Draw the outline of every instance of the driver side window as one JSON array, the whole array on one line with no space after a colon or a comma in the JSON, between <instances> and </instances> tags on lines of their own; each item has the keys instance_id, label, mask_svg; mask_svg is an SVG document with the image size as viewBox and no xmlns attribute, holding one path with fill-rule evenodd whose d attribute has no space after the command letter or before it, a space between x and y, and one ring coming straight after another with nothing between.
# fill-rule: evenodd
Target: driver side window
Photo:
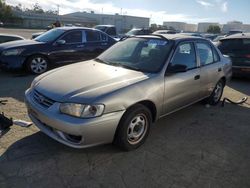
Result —
<instances>
[{"instance_id":1,"label":"driver side window","mask_svg":"<svg viewBox=\"0 0 250 188\"><path fill-rule=\"evenodd\" d=\"M192 69L197 67L195 51L194 46L192 43L181 43L177 48L175 52L174 56L170 64L170 66L181 65L186 66L186 68L187 70Z\"/></svg>"}]
</instances>

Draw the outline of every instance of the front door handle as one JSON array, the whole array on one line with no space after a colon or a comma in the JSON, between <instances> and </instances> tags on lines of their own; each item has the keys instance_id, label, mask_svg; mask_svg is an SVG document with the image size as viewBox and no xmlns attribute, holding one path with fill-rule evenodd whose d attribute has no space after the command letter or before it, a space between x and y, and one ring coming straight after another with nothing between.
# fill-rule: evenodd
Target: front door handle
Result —
<instances>
[{"instance_id":1,"label":"front door handle","mask_svg":"<svg viewBox=\"0 0 250 188\"><path fill-rule=\"evenodd\" d=\"M222 68L218 68L218 72L221 72L222 70Z\"/></svg>"},{"instance_id":2,"label":"front door handle","mask_svg":"<svg viewBox=\"0 0 250 188\"><path fill-rule=\"evenodd\" d=\"M196 80L200 79L200 75L196 75L194 78L194 80Z\"/></svg>"}]
</instances>

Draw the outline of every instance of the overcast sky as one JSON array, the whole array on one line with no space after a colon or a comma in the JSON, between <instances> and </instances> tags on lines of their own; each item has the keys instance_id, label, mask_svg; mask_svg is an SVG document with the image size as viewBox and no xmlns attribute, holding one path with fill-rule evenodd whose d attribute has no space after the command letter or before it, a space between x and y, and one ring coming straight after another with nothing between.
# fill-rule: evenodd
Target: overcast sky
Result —
<instances>
[{"instance_id":1,"label":"overcast sky","mask_svg":"<svg viewBox=\"0 0 250 188\"><path fill-rule=\"evenodd\" d=\"M60 14L65 14L78 11L89 11L93 10L97 13L113 14L117 13L127 15L139 16L151 18L151 23L161 24L165 21L182 21L190 23L207 22L216 22L225 23L229 21L235 20L250 24L250 16L249 12L250 4L250 0L180 0L118 0L58 0L58 4L56 0L44 0L40 1L36 0L6 0L6 4L16 5L20 2L25 8L29 8L37 2L42 8L47 9L57 10L57 5L61 6L60 7Z\"/></svg>"}]
</instances>

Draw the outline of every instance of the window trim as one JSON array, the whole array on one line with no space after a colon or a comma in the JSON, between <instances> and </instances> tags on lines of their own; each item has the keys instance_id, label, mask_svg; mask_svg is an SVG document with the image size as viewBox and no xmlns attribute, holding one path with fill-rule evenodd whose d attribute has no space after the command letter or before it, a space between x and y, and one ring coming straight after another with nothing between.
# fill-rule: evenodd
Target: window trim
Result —
<instances>
[{"instance_id":1,"label":"window trim","mask_svg":"<svg viewBox=\"0 0 250 188\"><path fill-rule=\"evenodd\" d=\"M198 60L197 57L198 54L197 54L196 50L195 41L182 41L180 42L176 45L174 49L174 53L172 55L172 57L171 57L165 72L167 72L167 70L173 60L173 59L175 56L177 52L178 48L180 45L188 43L192 45L190 46L193 46L194 51L195 55L196 67L190 68L187 69L187 72L191 70L193 70L199 68L199 64L197 60Z\"/></svg>"},{"instance_id":2,"label":"window trim","mask_svg":"<svg viewBox=\"0 0 250 188\"><path fill-rule=\"evenodd\" d=\"M81 42L67 43L64 44L67 45L78 44L82 44L83 43L83 32L82 31L84 30L71 30L67 32L66 32L55 41L55 43L60 40L66 35L73 32L78 31L80 31L82 34L81 40L82 40Z\"/></svg>"},{"instance_id":3,"label":"window trim","mask_svg":"<svg viewBox=\"0 0 250 188\"><path fill-rule=\"evenodd\" d=\"M202 67L208 66L219 62L221 61L219 53L217 51L214 46L213 46L209 43L205 41L195 41L195 45L197 53L197 59L199 62L199 66ZM210 62L212 63L202 65L201 63L199 54L198 49L198 43L202 43L210 47L211 51L212 51L213 61L214 62ZM218 57L218 61L215 61L214 54L216 53Z\"/></svg>"}]
</instances>

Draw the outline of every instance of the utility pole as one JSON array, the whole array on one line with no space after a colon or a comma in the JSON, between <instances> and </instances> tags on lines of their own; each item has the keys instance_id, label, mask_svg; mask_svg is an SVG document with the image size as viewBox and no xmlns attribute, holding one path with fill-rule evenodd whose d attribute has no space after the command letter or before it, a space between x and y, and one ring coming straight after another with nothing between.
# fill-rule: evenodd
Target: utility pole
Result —
<instances>
[{"instance_id":1,"label":"utility pole","mask_svg":"<svg viewBox=\"0 0 250 188\"><path fill-rule=\"evenodd\" d=\"M59 10L60 6L61 5L57 4L57 12L59 16Z\"/></svg>"}]
</instances>

